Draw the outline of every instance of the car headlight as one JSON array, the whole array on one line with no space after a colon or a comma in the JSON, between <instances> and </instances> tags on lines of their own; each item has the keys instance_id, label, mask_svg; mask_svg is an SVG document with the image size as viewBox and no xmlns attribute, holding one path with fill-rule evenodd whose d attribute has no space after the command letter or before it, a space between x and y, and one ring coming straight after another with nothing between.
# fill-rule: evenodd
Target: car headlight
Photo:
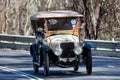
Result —
<instances>
[{"instance_id":1,"label":"car headlight","mask_svg":"<svg viewBox=\"0 0 120 80\"><path fill-rule=\"evenodd\" d=\"M75 47L74 51L76 55L80 55L82 52L82 48L78 46L76 47Z\"/></svg>"},{"instance_id":2,"label":"car headlight","mask_svg":"<svg viewBox=\"0 0 120 80\"><path fill-rule=\"evenodd\" d=\"M62 53L62 49L60 47L56 47L55 49L55 53L54 51L55 55L60 56Z\"/></svg>"}]
</instances>

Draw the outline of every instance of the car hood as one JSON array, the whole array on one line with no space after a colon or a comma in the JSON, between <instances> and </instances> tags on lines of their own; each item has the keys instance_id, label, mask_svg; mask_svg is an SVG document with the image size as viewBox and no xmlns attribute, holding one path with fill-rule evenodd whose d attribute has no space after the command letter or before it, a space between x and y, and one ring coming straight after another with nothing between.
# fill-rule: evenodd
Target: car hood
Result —
<instances>
[{"instance_id":1,"label":"car hood","mask_svg":"<svg viewBox=\"0 0 120 80\"><path fill-rule=\"evenodd\" d=\"M50 36L46 38L46 41L48 45L52 48L54 48L61 43L66 43L73 42L75 45L79 43L79 38L77 36L71 35L53 35L55 36Z\"/></svg>"},{"instance_id":2,"label":"car hood","mask_svg":"<svg viewBox=\"0 0 120 80\"><path fill-rule=\"evenodd\" d=\"M56 43L57 41L57 43L68 42L79 42L79 38L77 36L71 35L53 35L55 36L51 36L47 38L48 41L52 43Z\"/></svg>"}]
</instances>

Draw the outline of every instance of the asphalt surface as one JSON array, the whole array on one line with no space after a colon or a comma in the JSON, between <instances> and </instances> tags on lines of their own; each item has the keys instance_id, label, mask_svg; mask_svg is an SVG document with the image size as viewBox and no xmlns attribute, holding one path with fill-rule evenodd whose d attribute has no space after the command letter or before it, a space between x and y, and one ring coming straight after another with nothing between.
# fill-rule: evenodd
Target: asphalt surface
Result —
<instances>
[{"instance_id":1,"label":"asphalt surface","mask_svg":"<svg viewBox=\"0 0 120 80\"><path fill-rule=\"evenodd\" d=\"M74 72L73 69L74 68L62 68L54 66L50 67L50 75L47 77L43 75L43 67L39 69L39 73L37 74L35 74L33 73L32 58L29 53L28 51L16 50L0 50L0 80L120 80L120 58L109 57L105 57L93 56L93 71L92 75L86 75L86 70L84 65L80 65L79 70L78 72Z\"/></svg>"}]
</instances>

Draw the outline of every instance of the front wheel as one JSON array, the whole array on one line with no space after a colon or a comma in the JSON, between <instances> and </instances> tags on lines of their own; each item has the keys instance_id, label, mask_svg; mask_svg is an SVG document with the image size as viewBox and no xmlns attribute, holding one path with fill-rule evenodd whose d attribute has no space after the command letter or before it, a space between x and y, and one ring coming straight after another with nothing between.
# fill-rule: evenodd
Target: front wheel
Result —
<instances>
[{"instance_id":1,"label":"front wheel","mask_svg":"<svg viewBox=\"0 0 120 80\"><path fill-rule=\"evenodd\" d=\"M45 53L44 54L44 75L47 76L49 75L49 57L47 52Z\"/></svg>"},{"instance_id":2,"label":"front wheel","mask_svg":"<svg viewBox=\"0 0 120 80\"><path fill-rule=\"evenodd\" d=\"M36 44L32 44L30 47L30 54L31 54L33 58L32 63L33 61L33 69L35 74L38 73L39 69L39 65L37 64L39 60L39 56L37 55L37 51Z\"/></svg>"},{"instance_id":3,"label":"front wheel","mask_svg":"<svg viewBox=\"0 0 120 80\"><path fill-rule=\"evenodd\" d=\"M91 50L89 50L88 49L87 54L85 58L85 61L87 74L91 74L92 72L92 59Z\"/></svg>"},{"instance_id":4,"label":"front wheel","mask_svg":"<svg viewBox=\"0 0 120 80\"><path fill-rule=\"evenodd\" d=\"M39 66L36 64L36 60L33 60L33 65L34 73L37 74L39 70Z\"/></svg>"}]
</instances>

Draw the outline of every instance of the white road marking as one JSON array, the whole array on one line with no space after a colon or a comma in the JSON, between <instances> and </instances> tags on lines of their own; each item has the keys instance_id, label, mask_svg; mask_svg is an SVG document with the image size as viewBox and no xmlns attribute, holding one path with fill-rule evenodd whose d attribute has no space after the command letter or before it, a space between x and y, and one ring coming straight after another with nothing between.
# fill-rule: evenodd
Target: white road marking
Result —
<instances>
[{"instance_id":1,"label":"white road marking","mask_svg":"<svg viewBox=\"0 0 120 80\"><path fill-rule=\"evenodd\" d=\"M112 65L107 65L108 67L112 68L116 67Z\"/></svg>"},{"instance_id":2,"label":"white road marking","mask_svg":"<svg viewBox=\"0 0 120 80\"><path fill-rule=\"evenodd\" d=\"M41 78L39 78L37 77L23 72L13 69L8 68L6 67L0 66L0 69L6 71L20 76L25 77L31 80L45 80Z\"/></svg>"},{"instance_id":3,"label":"white road marking","mask_svg":"<svg viewBox=\"0 0 120 80\"><path fill-rule=\"evenodd\" d=\"M112 59L120 59L119 57L113 57L101 56L92 56L96 58L101 58Z\"/></svg>"},{"instance_id":4,"label":"white road marking","mask_svg":"<svg viewBox=\"0 0 120 80\"><path fill-rule=\"evenodd\" d=\"M83 77L81 75L81 79L87 79L85 78L90 79L98 79L101 80L99 79L103 80L101 79L113 80L120 80L120 77L118 76L106 76L102 75L104 76L97 75L99 76L94 76L90 75L92 76L89 76L85 77L87 76Z\"/></svg>"}]
</instances>

